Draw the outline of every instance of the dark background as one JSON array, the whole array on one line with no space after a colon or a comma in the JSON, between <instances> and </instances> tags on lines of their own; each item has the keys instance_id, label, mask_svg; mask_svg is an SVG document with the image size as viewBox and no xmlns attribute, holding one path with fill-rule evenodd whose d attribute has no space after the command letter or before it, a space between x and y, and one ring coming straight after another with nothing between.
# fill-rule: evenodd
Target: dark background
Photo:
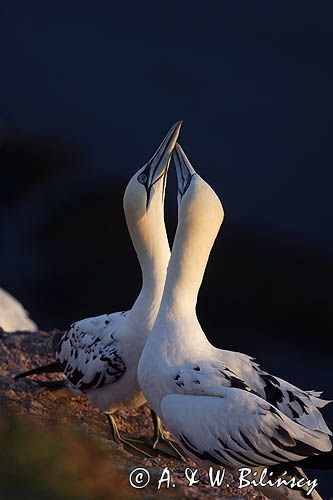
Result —
<instances>
[{"instance_id":1,"label":"dark background","mask_svg":"<svg viewBox=\"0 0 333 500\"><path fill-rule=\"evenodd\" d=\"M326 396L333 398L331 340L332 328L331 285L333 276L332 197L333 48L331 3L322 1L238 2L182 0L161 2L20 2L11 0L0 4L0 224L0 285L20 299L41 328L63 328L77 318L130 308L140 286L140 273L127 231L122 210L122 195L129 177L148 160L171 125L181 118L184 122L180 141L200 174L212 185L222 199L226 214L224 224L213 251L198 304L198 315L210 339L218 346L252 353L266 368L306 389L325 389ZM174 179L171 171L167 218L171 239L176 225ZM326 474L320 483L329 483Z\"/></svg>"}]
</instances>

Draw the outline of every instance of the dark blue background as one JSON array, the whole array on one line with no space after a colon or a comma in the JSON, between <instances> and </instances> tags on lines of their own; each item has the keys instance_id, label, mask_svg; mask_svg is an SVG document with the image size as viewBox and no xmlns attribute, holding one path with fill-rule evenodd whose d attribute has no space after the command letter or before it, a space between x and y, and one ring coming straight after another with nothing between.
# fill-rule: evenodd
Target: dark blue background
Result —
<instances>
[{"instance_id":1,"label":"dark blue background","mask_svg":"<svg viewBox=\"0 0 333 500\"><path fill-rule=\"evenodd\" d=\"M102 171L125 180L139 161L143 161L171 123L178 119L184 119L182 141L195 163L223 197L229 219L245 221L263 228L274 228L281 234L304 241L313 246L332 247L331 223L333 211L331 200L332 162L331 146L332 124L332 20L329 2L234 2L179 0L162 3L150 2L20 2L13 1L1 4L1 110L2 124L5 131L49 135L83 146L96 176Z\"/></svg>"}]
</instances>

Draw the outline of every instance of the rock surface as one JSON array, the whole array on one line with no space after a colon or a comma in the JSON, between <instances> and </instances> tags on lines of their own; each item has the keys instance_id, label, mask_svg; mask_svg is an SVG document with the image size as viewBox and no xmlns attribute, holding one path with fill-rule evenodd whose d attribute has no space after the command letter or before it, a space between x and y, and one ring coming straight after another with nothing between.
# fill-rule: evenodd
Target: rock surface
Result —
<instances>
[{"instance_id":1,"label":"rock surface","mask_svg":"<svg viewBox=\"0 0 333 500\"><path fill-rule=\"evenodd\" d=\"M234 480L229 475L220 488L212 488L204 471L198 470L199 482L189 488L185 473L186 467L197 468L192 461L183 462L163 457L146 458L140 455L133 456L112 441L105 416L98 410L92 409L86 398L70 394L66 391L48 391L37 386L32 379L23 379L15 382L12 377L20 372L53 361L52 340L54 332L20 332L6 333L2 331L0 335L0 438L3 445L0 451L0 498L22 498L22 492L19 486L23 484L25 497L37 500L76 500L76 498L93 500L119 498L152 498L161 493L167 498L179 498L186 497L202 499L219 498L224 500L241 498L263 500L267 498L252 488L239 490ZM151 435L152 431L149 409L145 406L137 410L118 412L117 417L120 429L130 436ZM142 489L135 489L128 484L129 473L137 467L145 467L150 473L150 484ZM161 491L157 492L157 484L165 467L169 469L172 479L169 489L162 485ZM58 379L61 375L55 374L46 378ZM22 456L27 458L22 463Z\"/></svg>"}]
</instances>

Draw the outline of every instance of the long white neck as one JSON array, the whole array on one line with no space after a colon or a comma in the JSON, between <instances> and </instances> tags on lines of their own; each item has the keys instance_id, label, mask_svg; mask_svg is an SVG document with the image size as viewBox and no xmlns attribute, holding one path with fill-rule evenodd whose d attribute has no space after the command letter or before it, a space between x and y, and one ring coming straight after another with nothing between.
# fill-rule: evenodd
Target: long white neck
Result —
<instances>
[{"instance_id":1,"label":"long white neck","mask_svg":"<svg viewBox=\"0 0 333 500\"><path fill-rule=\"evenodd\" d=\"M195 311L198 293L201 285L209 256L223 219L223 208L217 196L207 183L197 176L193 180L189 191L185 196L180 207L179 220L171 255L159 316L168 315L171 311L178 316L195 315Z\"/></svg>"},{"instance_id":2,"label":"long white neck","mask_svg":"<svg viewBox=\"0 0 333 500\"><path fill-rule=\"evenodd\" d=\"M127 222L133 245L137 254L142 273L142 287L137 299L133 305L132 312L140 318L140 320L148 322L148 327L152 327L160 305L166 278L168 265L170 257L170 249L167 236L164 219L164 206L160 203L151 210L138 221L132 222L127 216Z\"/></svg>"}]
</instances>

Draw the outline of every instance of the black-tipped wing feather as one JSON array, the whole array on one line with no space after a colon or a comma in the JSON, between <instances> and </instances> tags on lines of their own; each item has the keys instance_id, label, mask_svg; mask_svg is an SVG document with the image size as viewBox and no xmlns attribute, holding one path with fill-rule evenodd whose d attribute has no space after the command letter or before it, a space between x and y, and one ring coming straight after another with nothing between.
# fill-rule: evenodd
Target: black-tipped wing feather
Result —
<instances>
[{"instance_id":1,"label":"black-tipped wing feather","mask_svg":"<svg viewBox=\"0 0 333 500\"><path fill-rule=\"evenodd\" d=\"M216 349L216 359L211 359L200 363L194 362L192 366L188 363L176 370L171 378L174 385L174 393L213 396L220 396L225 388L236 389L259 396L293 421L303 425L309 429L329 435L331 434L319 409L328 403L320 398L320 393L309 391L304 391L283 380L273 376L263 371L253 358L241 353Z\"/></svg>"},{"instance_id":2,"label":"black-tipped wing feather","mask_svg":"<svg viewBox=\"0 0 333 500\"><path fill-rule=\"evenodd\" d=\"M161 407L163 420L173 435L177 437L185 449L201 460L208 460L214 463L231 467L271 465L289 461L295 461L330 450L331 444L328 436L306 428L294 422L259 397L246 391L224 387L219 397L179 394L172 394L167 396L162 400Z\"/></svg>"}]
</instances>

